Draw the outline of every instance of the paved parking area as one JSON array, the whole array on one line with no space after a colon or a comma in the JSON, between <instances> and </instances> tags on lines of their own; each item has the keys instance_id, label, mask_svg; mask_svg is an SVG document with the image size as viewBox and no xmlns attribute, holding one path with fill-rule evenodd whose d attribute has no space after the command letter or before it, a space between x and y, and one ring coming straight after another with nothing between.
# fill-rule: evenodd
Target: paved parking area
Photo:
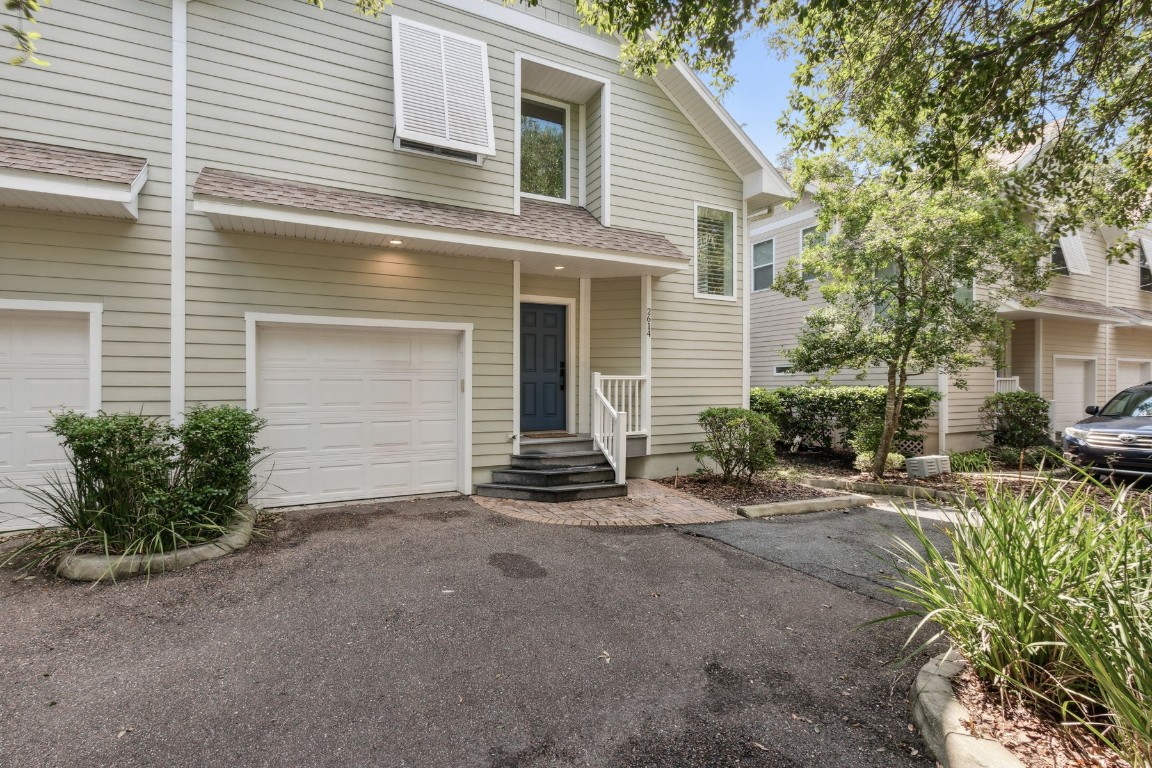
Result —
<instances>
[{"instance_id":1,"label":"paved parking area","mask_svg":"<svg viewBox=\"0 0 1152 768\"><path fill-rule=\"evenodd\" d=\"M546 503L475 496L475 502L489 510L523 520L552 524L591 526L687 525L740 520L739 515L703 500L653 481L644 479L627 480L629 492L627 497L610 498L571 502Z\"/></svg>"},{"instance_id":2,"label":"paved parking area","mask_svg":"<svg viewBox=\"0 0 1152 768\"><path fill-rule=\"evenodd\" d=\"M174 574L95 587L42 578L15 581L13 571L0 571L0 659L0 765L9 768L89 766L338 766L699 768L930 768L923 746L908 727L907 693L913 670L886 667L899 652L909 625L858 626L891 610L890 606L708 539L667 528L540 525L489 512L463 497L295 513L269 539L242 552Z\"/></svg>"}]
</instances>

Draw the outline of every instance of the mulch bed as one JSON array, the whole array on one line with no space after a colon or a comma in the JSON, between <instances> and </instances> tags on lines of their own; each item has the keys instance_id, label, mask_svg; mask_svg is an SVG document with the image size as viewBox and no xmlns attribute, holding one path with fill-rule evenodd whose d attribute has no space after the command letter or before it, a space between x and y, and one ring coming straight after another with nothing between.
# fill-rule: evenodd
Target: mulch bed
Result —
<instances>
[{"instance_id":1,"label":"mulch bed","mask_svg":"<svg viewBox=\"0 0 1152 768\"><path fill-rule=\"evenodd\" d=\"M656 481L722 507L730 509L750 505L826 497L834 494L825 491L768 475L757 476L747 483L737 482L725 483L721 476L713 474L694 474L689 476L667 477Z\"/></svg>"},{"instance_id":2,"label":"mulch bed","mask_svg":"<svg viewBox=\"0 0 1152 768\"><path fill-rule=\"evenodd\" d=\"M952 681L958 699L968 709L971 719L965 724L974 735L998 741L1010 750L1029 768L1130 768L1129 764L1103 745L1083 727L1063 725L1043 717L1009 695L1007 704L1003 703L1000 694L978 678L969 666Z\"/></svg>"}]
</instances>

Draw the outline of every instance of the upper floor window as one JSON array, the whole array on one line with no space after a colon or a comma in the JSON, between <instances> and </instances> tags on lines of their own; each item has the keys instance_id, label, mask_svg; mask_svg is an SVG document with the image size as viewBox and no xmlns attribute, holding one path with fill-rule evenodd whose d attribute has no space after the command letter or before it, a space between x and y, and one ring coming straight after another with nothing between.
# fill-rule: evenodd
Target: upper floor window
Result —
<instances>
[{"instance_id":1,"label":"upper floor window","mask_svg":"<svg viewBox=\"0 0 1152 768\"><path fill-rule=\"evenodd\" d=\"M487 51L485 43L393 15L392 36L395 100L396 142L407 148L452 157L495 154Z\"/></svg>"},{"instance_id":2,"label":"upper floor window","mask_svg":"<svg viewBox=\"0 0 1152 768\"><path fill-rule=\"evenodd\" d=\"M1052 270L1058 274L1069 275L1090 275L1089 264L1083 241L1078 233L1073 234L1059 238L1058 244L1052 253ZM1060 255L1058 262L1057 258L1057 250ZM1059 268L1062 263L1063 271Z\"/></svg>"},{"instance_id":3,"label":"upper floor window","mask_svg":"<svg viewBox=\"0 0 1152 768\"><path fill-rule=\"evenodd\" d=\"M520 148L520 190L522 194L567 202L569 185L568 175L569 111L566 106L525 99L521 103Z\"/></svg>"},{"instance_id":4,"label":"upper floor window","mask_svg":"<svg viewBox=\"0 0 1152 768\"><path fill-rule=\"evenodd\" d=\"M826 243L826 235L817 235L818 226L811 226L801 230L801 255L806 247L820 246ZM817 277L815 273L806 268L803 273L803 278L806 282L813 280Z\"/></svg>"},{"instance_id":5,"label":"upper floor window","mask_svg":"<svg viewBox=\"0 0 1152 768\"><path fill-rule=\"evenodd\" d=\"M696 210L696 243L695 276L697 296L717 298L734 298L734 233L735 215L732 211L697 205Z\"/></svg>"},{"instance_id":6,"label":"upper floor window","mask_svg":"<svg viewBox=\"0 0 1152 768\"><path fill-rule=\"evenodd\" d=\"M772 287L774 280L774 240L770 239L753 245L753 290L758 291L765 290Z\"/></svg>"},{"instance_id":7,"label":"upper floor window","mask_svg":"<svg viewBox=\"0 0 1152 768\"><path fill-rule=\"evenodd\" d=\"M1146 237L1140 237L1140 289L1146 291L1152 291L1152 238Z\"/></svg>"},{"instance_id":8,"label":"upper floor window","mask_svg":"<svg viewBox=\"0 0 1152 768\"><path fill-rule=\"evenodd\" d=\"M1062 245L1058 244L1051 251L1050 270L1053 274L1064 275L1069 275L1069 269Z\"/></svg>"}]
</instances>

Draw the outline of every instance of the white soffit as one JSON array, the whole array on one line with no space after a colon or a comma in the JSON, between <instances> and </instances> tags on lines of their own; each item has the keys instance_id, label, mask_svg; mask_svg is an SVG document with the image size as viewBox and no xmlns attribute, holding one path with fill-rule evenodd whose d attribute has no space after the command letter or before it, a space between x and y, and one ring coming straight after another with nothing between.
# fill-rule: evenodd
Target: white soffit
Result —
<instances>
[{"instance_id":1,"label":"white soffit","mask_svg":"<svg viewBox=\"0 0 1152 768\"><path fill-rule=\"evenodd\" d=\"M572 72L562 70L525 57L521 61L521 91L547 96L568 103L583 104L598 96L603 83Z\"/></svg>"},{"instance_id":2,"label":"white soffit","mask_svg":"<svg viewBox=\"0 0 1152 768\"><path fill-rule=\"evenodd\" d=\"M145 162L134 180L127 184L18 169L0 167L0 207L48 211L53 213L76 214L136 220L138 216L138 195L147 178L147 166Z\"/></svg>"}]
</instances>

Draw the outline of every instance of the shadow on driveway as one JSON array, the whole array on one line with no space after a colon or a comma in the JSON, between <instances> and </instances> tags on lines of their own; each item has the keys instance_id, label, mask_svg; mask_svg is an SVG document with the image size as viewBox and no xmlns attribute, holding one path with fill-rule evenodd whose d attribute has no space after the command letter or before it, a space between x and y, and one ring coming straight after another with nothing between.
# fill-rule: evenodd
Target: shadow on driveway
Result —
<instances>
[{"instance_id":1,"label":"shadow on driveway","mask_svg":"<svg viewBox=\"0 0 1152 768\"><path fill-rule=\"evenodd\" d=\"M484 511L464 497L293 513L265 540L240 553L178 573L92 588L45 577L15 581L16 572L2 571L3 623L0 627L0 766L430 766L653 768L753 766L835 768L931 766L917 737L909 732L907 693L913 669L895 672L883 666L899 654L908 624L853 628L891 609L885 604L727 546L662 527L602 530L521 522Z\"/></svg>"}]
</instances>

